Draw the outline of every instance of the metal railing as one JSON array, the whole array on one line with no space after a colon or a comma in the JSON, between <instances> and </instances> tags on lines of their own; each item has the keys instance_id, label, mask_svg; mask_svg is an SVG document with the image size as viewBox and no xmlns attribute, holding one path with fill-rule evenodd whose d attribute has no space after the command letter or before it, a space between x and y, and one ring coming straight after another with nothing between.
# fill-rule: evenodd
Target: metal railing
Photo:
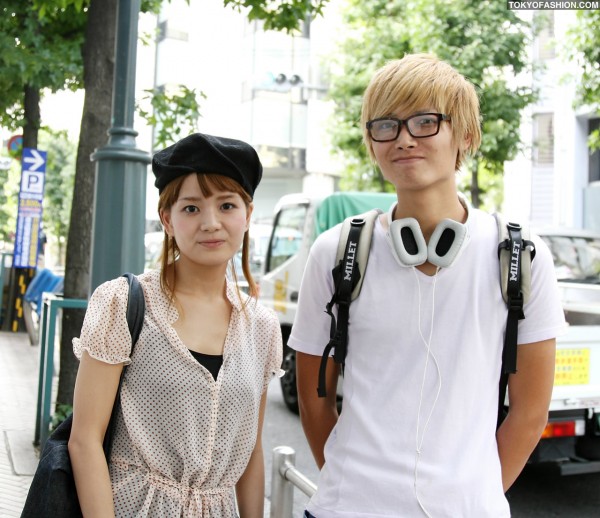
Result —
<instances>
[{"instance_id":1,"label":"metal railing","mask_svg":"<svg viewBox=\"0 0 600 518\"><path fill-rule=\"evenodd\" d=\"M287 446L280 446L273 449L273 458L271 488L271 495L270 518L292 518L293 514L293 492L295 486L310 498L317 491L317 486L295 467L295 450Z\"/></svg>"},{"instance_id":2,"label":"metal railing","mask_svg":"<svg viewBox=\"0 0 600 518\"><path fill-rule=\"evenodd\" d=\"M69 308L86 309L88 300L80 299L65 299L51 293L43 293L42 299L43 303L40 325L39 337L40 355L38 389L34 443L43 447L48 437L51 420L52 385L54 370L54 353L55 349L57 317L60 309Z\"/></svg>"}]
</instances>

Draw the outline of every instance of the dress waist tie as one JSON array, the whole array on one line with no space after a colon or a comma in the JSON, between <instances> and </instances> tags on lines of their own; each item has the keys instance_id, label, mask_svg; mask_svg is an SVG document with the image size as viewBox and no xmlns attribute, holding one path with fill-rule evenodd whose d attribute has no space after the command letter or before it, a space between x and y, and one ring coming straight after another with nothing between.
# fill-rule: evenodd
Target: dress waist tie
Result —
<instances>
[{"instance_id":1,"label":"dress waist tie","mask_svg":"<svg viewBox=\"0 0 600 518\"><path fill-rule=\"evenodd\" d=\"M217 507L223 507L223 500L227 500L235 488L231 487L207 488L192 487L183 482L179 482L156 473L148 472L147 478L150 486L163 492L173 499L180 502L182 511L181 516L184 518L200 518L208 515L209 510L212 506L209 503L216 498L221 502ZM236 516L233 509L232 517ZM149 495L154 492L150 490Z\"/></svg>"}]
</instances>

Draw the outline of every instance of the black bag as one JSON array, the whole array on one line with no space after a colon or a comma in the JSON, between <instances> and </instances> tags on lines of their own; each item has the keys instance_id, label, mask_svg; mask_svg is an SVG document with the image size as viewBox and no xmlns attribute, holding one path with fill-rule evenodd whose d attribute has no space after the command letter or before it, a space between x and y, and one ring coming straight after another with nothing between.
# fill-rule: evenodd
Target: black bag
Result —
<instances>
[{"instance_id":1,"label":"black bag","mask_svg":"<svg viewBox=\"0 0 600 518\"><path fill-rule=\"evenodd\" d=\"M77 494L68 451L68 443L70 436L72 424L72 413L66 420L62 422L50 436L44 446L36 472L29 490L21 518L54 518L58 517L71 518L78 518L82 516ZM143 292L136 277L132 273L124 274L130 284L128 297L127 314L128 325L132 339L131 354L142 328L145 310L145 304ZM120 404L120 392L126 369L125 365L121 374L115 402L105 436L103 447L107 462L109 461L117 412Z\"/></svg>"}]
</instances>

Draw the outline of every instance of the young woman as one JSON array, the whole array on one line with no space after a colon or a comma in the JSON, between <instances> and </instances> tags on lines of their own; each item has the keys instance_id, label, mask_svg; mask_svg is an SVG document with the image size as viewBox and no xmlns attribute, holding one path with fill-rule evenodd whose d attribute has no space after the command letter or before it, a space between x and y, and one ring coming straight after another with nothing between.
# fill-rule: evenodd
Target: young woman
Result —
<instances>
[{"instance_id":1,"label":"young woman","mask_svg":"<svg viewBox=\"0 0 600 518\"><path fill-rule=\"evenodd\" d=\"M74 339L74 351L81 361L75 389L73 427L69 447L79 499L85 517L236 517L236 506L241 518L263 518L264 470L261 433L268 382L280 372L282 344L276 315L241 292L228 276L228 265L243 244L243 270L253 297L257 290L248 269L248 229L253 206L251 201L263 171L256 151L244 142L196 133L155 154L152 165L160 195L159 213L165 232L161 271L150 271L139 276L146 300L144 327L130 359L131 340L125 316L128 288L126 279L119 278L98 286L90 300L80 339ZM109 464L104 458L102 444L116 393L120 373L124 365L130 363L121 392L121 405Z\"/></svg>"}]
</instances>

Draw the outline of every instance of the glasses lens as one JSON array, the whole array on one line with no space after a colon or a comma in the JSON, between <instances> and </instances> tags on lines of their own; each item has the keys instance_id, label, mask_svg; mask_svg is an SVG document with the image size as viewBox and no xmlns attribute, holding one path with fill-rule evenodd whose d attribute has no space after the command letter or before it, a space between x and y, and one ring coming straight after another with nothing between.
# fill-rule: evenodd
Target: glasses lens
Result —
<instances>
[{"instance_id":1,"label":"glasses lens","mask_svg":"<svg viewBox=\"0 0 600 518\"><path fill-rule=\"evenodd\" d=\"M406 121L407 126L411 134L416 137L425 137L434 135L438 132L440 121L436 114L421 114L408 118Z\"/></svg>"},{"instance_id":2,"label":"glasses lens","mask_svg":"<svg viewBox=\"0 0 600 518\"><path fill-rule=\"evenodd\" d=\"M397 120L391 119L380 119L371 122L370 127L371 138L376 141L384 141L395 140L398 135L398 128L399 124Z\"/></svg>"}]
</instances>

